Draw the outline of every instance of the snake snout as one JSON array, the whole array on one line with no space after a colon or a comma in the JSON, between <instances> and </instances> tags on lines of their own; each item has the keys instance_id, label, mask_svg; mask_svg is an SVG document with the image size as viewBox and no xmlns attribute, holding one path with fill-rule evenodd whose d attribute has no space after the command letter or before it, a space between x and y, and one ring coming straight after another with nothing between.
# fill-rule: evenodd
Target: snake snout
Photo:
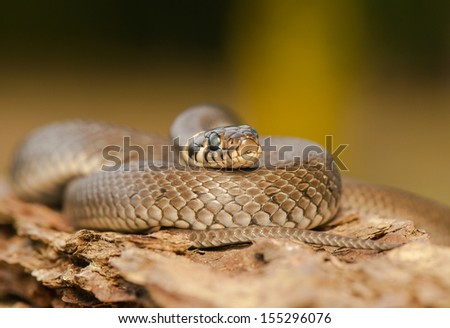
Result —
<instances>
[{"instance_id":1,"label":"snake snout","mask_svg":"<svg viewBox=\"0 0 450 328\"><path fill-rule=\"evenodd\" d=\"M258 141L251 138L247 138L240 142L241 143L239 148L242 158L246 160L247 161L254 163L258 160L262 152L261 147L258 142Z\"/></svg>"}]
</instances>

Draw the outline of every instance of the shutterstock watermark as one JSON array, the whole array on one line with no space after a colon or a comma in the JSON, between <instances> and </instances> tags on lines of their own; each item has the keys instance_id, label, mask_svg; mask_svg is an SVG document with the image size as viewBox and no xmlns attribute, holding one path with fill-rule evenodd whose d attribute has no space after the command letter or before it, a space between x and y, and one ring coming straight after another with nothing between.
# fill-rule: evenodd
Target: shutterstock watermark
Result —
<instances>
[{"instance_id":1,"label":"shutterstock watermark","mask_svg":"<svg viewBox=\"0 0 450 328\"><path fill-rule=\"evenodd\" d=\"M200 169L199 167L188 165L183 158L182 153L192 151L188 146L180 146L178 138L174 139L170 145L149 145L145 146L133 144L130 136L125 136L121 145L109 145L103 148L102 152L103 164L101 170L107 172L136 169L165 170L170 167L174 167L179 170L196 170ZM342 171L348 171L348 168L340 157L349 145L347 144L339 144L335 149L333 143L333 136L327 134L324 146L310 142L302 141L298 145L294 140L290 143L280 143L280 139L268 137L260 140L260 144L262 152L261 158L255 158L255 164L253 168L261 166L279 169L285 167L287 170L292 164L305 163L310 163L322 159L326 166L325 170L333 170L333 165Z\"/></svg>"}]
</instances>

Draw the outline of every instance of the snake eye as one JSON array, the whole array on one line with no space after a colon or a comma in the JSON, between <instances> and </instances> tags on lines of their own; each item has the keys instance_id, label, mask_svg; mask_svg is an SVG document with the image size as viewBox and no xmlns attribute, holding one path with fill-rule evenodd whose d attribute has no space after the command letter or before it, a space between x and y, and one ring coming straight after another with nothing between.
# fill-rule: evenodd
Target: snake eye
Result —
<instances>
[{"instance_id":1,"label":"snake eye","mask_svg":"<svg viewBox=\"0 0 450 328\"><path fill-rule=\"evenodd\" d=\"M215 151L219 149L221 144L221 139L219 135L217 133L213 132L209 135L208 142L209 142L209 146L210 150Z\"/></svg>"}]
</instances>

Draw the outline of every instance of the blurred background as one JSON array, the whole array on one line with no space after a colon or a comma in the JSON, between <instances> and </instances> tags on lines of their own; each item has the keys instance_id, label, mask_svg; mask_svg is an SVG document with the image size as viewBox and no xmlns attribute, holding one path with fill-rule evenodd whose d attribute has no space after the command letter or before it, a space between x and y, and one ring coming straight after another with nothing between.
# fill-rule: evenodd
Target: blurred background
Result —
<instances>
[{"instance_id":1,"label":"blurred background","mask_svg":"<svg viewBox=\"0 0 450 328\"><path fill-rule=\"evenodd\" d=\"M450 2L417 0L278 1L260 0L121 1L117 0L77 1L45 1L5 0L0 3L0 173L6 173L14 148L31 129L48 122L72 118L99 119L166 134L173 119L182 109L198 103L211 102L227 105L262 134L302 136L324 144L326 135L334 135L334 145L350 144L342 155L350 175L373 182L397 186L450 204Z\"/></svg>"}]
</instances>

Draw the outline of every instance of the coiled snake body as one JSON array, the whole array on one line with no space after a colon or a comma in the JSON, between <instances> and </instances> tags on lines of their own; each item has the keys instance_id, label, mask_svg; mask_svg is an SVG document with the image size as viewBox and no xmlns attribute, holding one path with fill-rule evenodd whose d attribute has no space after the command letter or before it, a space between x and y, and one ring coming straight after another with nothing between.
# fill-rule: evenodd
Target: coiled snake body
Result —
<instances>
[{"instance_id":1,"label":"coiled snake body","mask_svg":"<svg viewBox=\"0 0 450 328\"><path fill-rule=\"evenodd\" d=\"M237 126L235 120L225 111L217 107L204 105L185 110L174 122L171 133L177 147L168 148L169 141L161 137L105 123L78 121L55 124L39 129L27 138L16 154L11 171L12 184L17 195L25 200L53 205L63 202L64 212L78 227L129 232L155 231L162 227L182 228L196 247L207 247L251 241L258 237L291 238L314 244L374 249L389 249L397 245L336 235L309 230L333 220L339 208L354 209L363 214L411 218L429 231L434 240L443 244L450 244L450 210L444 206L401 191L349 182L342 186L340 174L328 152L321 146L306 140L286 137L259 138L255 130L247 125Z\"/></svg>"}]
</instances>

